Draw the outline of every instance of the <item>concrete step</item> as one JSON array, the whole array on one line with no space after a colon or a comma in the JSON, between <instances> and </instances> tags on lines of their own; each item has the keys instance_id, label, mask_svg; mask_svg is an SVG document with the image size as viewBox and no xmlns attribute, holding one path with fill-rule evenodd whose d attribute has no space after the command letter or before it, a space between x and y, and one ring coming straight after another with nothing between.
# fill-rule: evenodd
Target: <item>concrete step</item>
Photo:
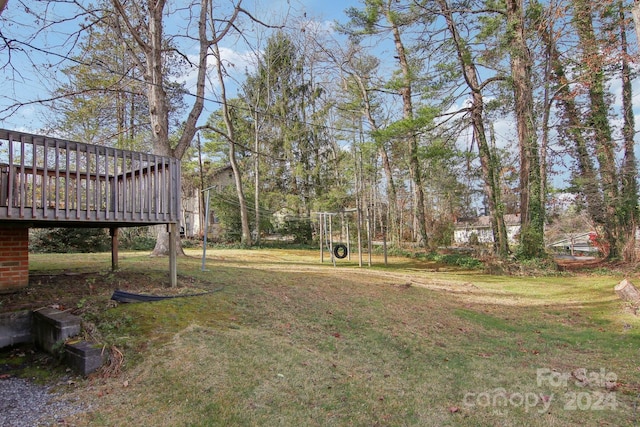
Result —
<instances>
[{"instance_id":1,"label":"concrete step","mask_svg":"<svg viewBox=\"0 0 640 427\"><path fill-rule=\"evenodd\" d=\"M40 348L52 354L58 351L62 350L60 346L69 338L79 335L81 331L81 318L68 312L46 307L33 312L33 334L36 345Z\"/></svg>"},{"instance_id":2,"label":"concrete step","mask_svg":"<svg viewBox=\"0 0 640 427\"><path fill-rule=\"evenodd\" d=\"M63 352L65 363L80 375L88 375L101 367L107 359L109 354L102 345L94 344L81 340L69 341L69 338L78 336L81 331L81 318L70 313L51 308L43 308L32 312L28 310L8 313L0 313L0 348L11 346L23 343L35 343L37 347L51 354L57 355Z\"/></svg>"},{"instance_id":3,"label":"concrete step","mask_svg":"<svg viewBox=\"0 0 640 427\"><path fill-rule=\"evenodd\" d=\"M66 364L77 372L77 373L85 376L93 372L101 367L107 359L108 351L104 346L90 343L85 341L78 341L65 344L65 358Z\"/></svg>"}]
</instances>

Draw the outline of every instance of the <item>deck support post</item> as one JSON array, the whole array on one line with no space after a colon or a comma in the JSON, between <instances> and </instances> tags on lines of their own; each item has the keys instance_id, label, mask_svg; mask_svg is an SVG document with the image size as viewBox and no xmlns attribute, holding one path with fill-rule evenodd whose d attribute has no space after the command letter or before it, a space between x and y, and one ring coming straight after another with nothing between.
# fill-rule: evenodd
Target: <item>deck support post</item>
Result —
<instances>
[{"instance_id":1,"label":"deck support post","mask_svg":"<svg viewBox=\"0 0 640 427\"><path fill-rule=\"evenodd\" d=\"M111 257L112 271L118 270L118 257L119 259L118 250L119 246L118 233L119 229L116 227L110 227L111 245Z\"/></svg>"},{"instance_id":2,"label":"deck support post","mask_svg":"<svg viewBox=\"0 0 640 427\"><path fill-rule=\"evenodd\" d=\"M177 223L173 222L173 223L168 224L169 240L169 253L170 283L172 288L177 287L177 250L176 239L178 238L177 227Z\"/></svg>"}]
</instances>

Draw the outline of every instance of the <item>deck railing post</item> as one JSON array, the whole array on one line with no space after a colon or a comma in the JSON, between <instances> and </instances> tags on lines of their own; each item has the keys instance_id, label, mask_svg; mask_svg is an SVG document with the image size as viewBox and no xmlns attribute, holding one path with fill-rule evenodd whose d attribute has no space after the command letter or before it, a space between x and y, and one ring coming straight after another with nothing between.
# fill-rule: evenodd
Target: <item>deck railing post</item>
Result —
<instances>
[{"instance_id":1,"label":"deck railing post","mask_svg":"<svg viewBox=\"0 0 640 427\"><path fill-rule=\"evenodd\" d=\"M55 212L54 217L56 220L59 219L60 199L60 149L59 142L57 139L55 142L55 178L54 189L55 193L54 200L54 208Z\"/></svg>"},{"instance_id":2,"label":"deck railing post","mask_svg":"<svg viewBox=\"0 0 640 427\"><path fill-rule=\"evenodd\" d=\"M43 168L41 196L42 201L43 215L46 219L47 217L49 201L49 185L50 183L48 171L48 142L45 138L43 141ZM34 151L36 148L34 144Z\"/></svg>"}]
</instances>

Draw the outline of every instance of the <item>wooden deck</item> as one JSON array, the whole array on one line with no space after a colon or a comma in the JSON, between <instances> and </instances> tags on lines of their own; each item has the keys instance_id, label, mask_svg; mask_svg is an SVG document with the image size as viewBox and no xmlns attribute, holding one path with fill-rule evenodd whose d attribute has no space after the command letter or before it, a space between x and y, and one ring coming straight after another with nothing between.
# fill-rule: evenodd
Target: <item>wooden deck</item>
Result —
<instances>
[{"instance_id":1,"label":"wooden deck","mask_svg":"<svg viewBox=\"0 0 640 427\"><path fill-rule=\"evenodd\" d=\"M0 223L21 223L33 227L120 227L178 223L180 216L180 163L177 159L42 136L0 129Z\"/></svg>"}]
</instances>

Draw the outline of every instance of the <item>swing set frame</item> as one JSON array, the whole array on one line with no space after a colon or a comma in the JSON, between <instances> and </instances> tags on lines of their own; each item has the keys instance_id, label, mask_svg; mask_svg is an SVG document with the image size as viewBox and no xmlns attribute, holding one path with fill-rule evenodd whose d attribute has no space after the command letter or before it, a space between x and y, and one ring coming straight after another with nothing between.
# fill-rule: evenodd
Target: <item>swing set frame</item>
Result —
<instances>
[{"instance_id":1,"label":"swing set frame","mask_svg":"<svg viewBox=\"0 0 640 427\"><path fill-rule=\"evenodd\" d=\"M356 214L358 261L359 267L363 267L362 232L361 234L362 224L362 219L358 209L354 208L336 212L317 212L314 214L318 215L319 235L320 262L324 263L325 250L329 251L331 263L336 267L336 258L341 259L346 257L350 262L351 258L351 241L349 221L346 222L346 227L344 221L344 214ZM340 243L334 244L332 222L335 215L341 215L341 230L346 228L346 243ZM372 264L372 251L371 232L370 227L367 227L368 255L367 264L370 268ZM341 246L344 246L346 253L344 257L336 256L337 249ZM383 242L384 248L384 263L387 264L386 237Z\"/></svg>"}]
</instances>

